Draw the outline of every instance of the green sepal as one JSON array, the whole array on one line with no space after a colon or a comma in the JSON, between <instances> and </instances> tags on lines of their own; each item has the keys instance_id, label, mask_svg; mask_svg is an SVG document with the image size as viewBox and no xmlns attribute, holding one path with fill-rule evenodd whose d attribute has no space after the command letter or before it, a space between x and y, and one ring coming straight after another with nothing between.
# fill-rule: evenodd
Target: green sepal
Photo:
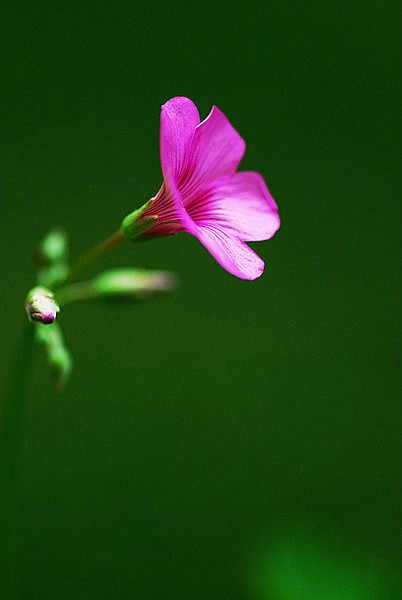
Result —
<instances>
[{"instance_id":1,"label":"green sepal","mask_svg":"<svg viewBox=\"0 0 402 600\"><path fill-rule=\"evenodd\" d=\"M142 206L125 217L122 222L121 231L124 237L129 240L132 240L138 237L153 227L158 222L158 217L154 215L148 217L140 218L155 200L152 198Z\"/></svg>"},{"instance_id":2,"label":"green sepal","mask_svg":"<svg viewBox=\"0 0 402 600\"><path fill-rule=\"evenodd\" d=\"M43 349L48 363L50 378L54 386L58 389L63 389L71 374L73 365L72 357L65 345L62 331L59 325L55 323L50 327L46 327L38 322L35 328L35 338L37 342Z\"/></svg>"}]
</instances>

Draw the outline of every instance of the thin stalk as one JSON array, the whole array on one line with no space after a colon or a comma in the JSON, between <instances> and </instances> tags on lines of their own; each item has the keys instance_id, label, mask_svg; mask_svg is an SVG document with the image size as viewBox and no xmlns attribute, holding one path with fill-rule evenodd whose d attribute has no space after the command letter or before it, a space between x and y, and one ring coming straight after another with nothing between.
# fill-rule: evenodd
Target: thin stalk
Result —
<instances>
[{"instance_id":1,"label":"thin stalk","mask_svg":"<svg viewBox=\"0 0 402 600\"><path fill-rule=\"evenodd\" d=\"M9 374L1 395L0 428L0 559L1 587L5 591L2 597L8 600L17 597L16 574L17 539L16 534L17 529L18 497L17 491L20 456L23 434L24 417L26 408L26 396L28 388L32 360L34 327L28 324L24 329L20 338Z\"/></svg>"},{"instance_id":2,"label":"thin stalk","mask_svg":"<svg viewBox=\"0 0 402 600\"><path fill-rule=\"evenodd\" d=\"M120 229L114 234L93 248L83 255L74 263L64 279L58 283L57 289L71 280L96 258L125 239Z\"/></svg>"}]
</instances>

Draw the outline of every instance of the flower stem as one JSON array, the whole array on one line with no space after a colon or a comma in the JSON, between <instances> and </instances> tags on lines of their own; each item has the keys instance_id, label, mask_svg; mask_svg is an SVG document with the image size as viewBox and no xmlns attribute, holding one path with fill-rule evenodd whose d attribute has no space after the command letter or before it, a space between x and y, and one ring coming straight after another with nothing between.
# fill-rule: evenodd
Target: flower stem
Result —
<instances>
[{"instance_id":1,"label":"flower stem","mask_svg":"<svg viewBox=\"0 0 402 600\"><path fill-rule=\"evenodd\" d=\"M93 248L83 255L74 263L64 279L57 284L57 289L72 279L97 257L105 252L125 239L121 229L114 234Z\"/></svg>"},{"instance_id":2,"label":"flower stem","mask_svg":"<svg viewBox=\"0 0 402 600\"><path fill-rule=\"evenodd\" d=\"M30 369L32 361L34 327L30 325L24 329L19 342L13 363L1 395L0 428L0 479L1 483L0 502L0 569L2 584L6 594L2 597L8 600L17 597L16 576L17 536L18 494L17 495L20 454L22 444L26 394L28 389Z\"/></svg>"}]
</instances>

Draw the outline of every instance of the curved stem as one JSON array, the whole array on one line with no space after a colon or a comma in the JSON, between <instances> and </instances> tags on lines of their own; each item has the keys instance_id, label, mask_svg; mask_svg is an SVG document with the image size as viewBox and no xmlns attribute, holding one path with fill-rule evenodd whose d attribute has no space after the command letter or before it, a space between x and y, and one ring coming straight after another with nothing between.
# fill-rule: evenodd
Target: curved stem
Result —
<instances>
[{"instance_id":1,"label":"curved stem","mask_svg":"<svg viewBox=\"0 0 402 600\"><path fill-rule=\"evenodd\" d=\"M34 329L31 325L27 325L22 333L9 374L1 395L0 430L0 479L1 483L0 500L0 572L5 591L4 598L10 599L17 597L16 580L16 558L17 542L16 535L18 504L17 488L18 484L18 471L23 434L23 425L26 406L25 401L29 383L29 378L33 352L33 339Z\"/></svg>"},{"instance_id":2,"label":"curved stem","mask_svg":"<svg viewBox=\"0 0 402 600\"><path fill-rule=\"evenodd\" d=\"M79 258L72 266L65 278L57 284L57 289L72 279L97 257L120 242L125 240L121 229L114 234L90 250Z\"/></svg>"}]
</instances>

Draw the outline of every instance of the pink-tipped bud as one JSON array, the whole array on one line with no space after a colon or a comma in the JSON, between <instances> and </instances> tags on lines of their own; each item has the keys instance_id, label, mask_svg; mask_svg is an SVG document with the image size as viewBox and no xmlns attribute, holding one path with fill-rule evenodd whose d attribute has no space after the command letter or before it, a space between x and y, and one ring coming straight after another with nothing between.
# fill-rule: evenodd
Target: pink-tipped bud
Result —
<instances>
[{"instance_id":1,"label":"pink-tipped bud","mask_svg":"<svg viewBox=\"0 0 402 600\"><path fill-rule=\"evenodd\" d=\"M55 321L57 314L60 310L54 299L53 295L47 288L38 287L33 289L28 293L25 305L29 320L42 323L46 325L51 324Z\"/></svg>"}]
</instances>

